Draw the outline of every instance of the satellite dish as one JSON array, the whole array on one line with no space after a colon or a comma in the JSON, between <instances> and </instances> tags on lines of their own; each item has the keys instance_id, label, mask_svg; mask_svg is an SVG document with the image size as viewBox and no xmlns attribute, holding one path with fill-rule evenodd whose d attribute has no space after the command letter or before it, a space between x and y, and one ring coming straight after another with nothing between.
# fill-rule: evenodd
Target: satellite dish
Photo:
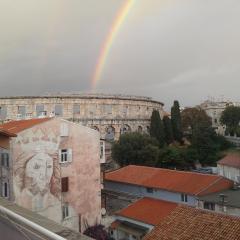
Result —
<instances>
[{"instance_id":1,"label":"satellite dish","mask_svg":"<svg viewBox=\"0 0 240 240\"><path fill-rule=\"evenodd\" d=\"M105 208L101 208L101 215L104 216L106 215L106 209Z\"/></svg>"}]
</instances>

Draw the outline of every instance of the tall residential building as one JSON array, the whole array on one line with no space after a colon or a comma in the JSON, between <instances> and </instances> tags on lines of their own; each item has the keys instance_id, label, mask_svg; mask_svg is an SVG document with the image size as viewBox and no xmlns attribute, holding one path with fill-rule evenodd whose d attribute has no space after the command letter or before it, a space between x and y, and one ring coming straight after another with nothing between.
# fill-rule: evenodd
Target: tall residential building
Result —
<instances>
[{"instance_id":1,"label":"tall residential building","mask_svg":"<svg viewBox=\"0 0 240 240\"><path fill-rule=\"evenodd\" d=\"M92 129L58 118L41 118L28 120L11 121L0 126L0 135L1 175L0 182L3 196L23 207L38 213L46 217L74 230L83 231L86 227L99 223L101 216L101 193L100 170L100 137L98 132Z\"/></svg>"}]
</instances>

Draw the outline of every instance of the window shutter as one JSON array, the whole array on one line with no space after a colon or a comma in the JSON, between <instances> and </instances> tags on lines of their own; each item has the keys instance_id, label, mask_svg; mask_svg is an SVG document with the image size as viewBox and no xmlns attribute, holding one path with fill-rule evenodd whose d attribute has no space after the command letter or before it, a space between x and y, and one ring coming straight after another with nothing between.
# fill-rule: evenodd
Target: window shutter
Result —
<instances>
[{"instance_id":1,"label":"window shutter","mask_svg":"<svg viewBox=\"0 0 240 240\"><path fill-rule=\"evenodd\" d=\"M61 180L62 193L63 192L68 192L69 186L69 178L67 177L63 177Z\"/></svg>"},{"instance_id":2,"label":"window shutter","mask_svg":"<svg viewBox=\"0 0 240 240\"><path fill-rule=\"evenodd\" d=\"M9 167L9 155L10 154L6 153L6 167Z\"/></svg>"},{"instance_id":3,"label":"window shutter","mask_svg":"<svg viewBox=\"0 0 240 240\"><path fill-rule=\"evenodd\" d=\"M59 149L59 163L62 163L61 156L61 149Z\"/></svg>"},{"instance_id":4,"label":"window shutter","mask_svg":"<svg viewBox=\"0 0 240 240\"><path fill-rule=\"evenodd\" d=\"M67 137L69 134L68 124L66 123L61 123L60 128L60 133L62 137Z\"/></svg>"},{"instance_id":5,"label":"window shutter","mask_svg":"<svg viewBox=\"0 0 240 240\"><path fill-rule=\"evenodd\" d=\"M72 162L72 149L68 149L68 153L67 160L68 162Z\"/></svg>"},{"instance_id":6,"label":"window shutter","mask_svg":"<svg viewBox=\"0 0 240 240\"><path fill-rule=\"evenodd\" d=\"M4 197L4 193L5 187L3 183L2 186L2 192L1 196Z\"/></svg>"},{"instance_id":7,"label":"window shutter","mask_svg":"<svg viewBox=\"0 0 240 240\"><path fill-rule=\"evenodd\" d=\"M4 153L1 153L1 165L4 166Z\"/></svg>"}]
</instances>

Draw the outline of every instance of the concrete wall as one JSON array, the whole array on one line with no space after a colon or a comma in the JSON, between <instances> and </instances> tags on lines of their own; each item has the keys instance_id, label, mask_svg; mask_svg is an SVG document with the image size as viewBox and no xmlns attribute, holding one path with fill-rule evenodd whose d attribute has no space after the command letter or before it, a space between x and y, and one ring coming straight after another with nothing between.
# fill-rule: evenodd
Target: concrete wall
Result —
<instances>
[{"instance_id":1,"label":"concrete wall","mask_svg":"<svg viewBox=\"0 0 240 240\"><path fill-rule=\"evenodd\" d=\"M100 182L99 135L97 131L59 119L53 119L35 126L19 133L17 138L11 140L11 144L13 164L13 182L15 201L19 205L29 209L75 230L79 230L79 225L81 225L81 230L84 230L86 224L92 225L100 221L101 202L100 193L101 186ZM59 149L72 149L72 161L68 163L59 163L60 158ZM69 188L68 192L61 192L61 177L69 177ZM69 216L63 220L62 216L62 207L67 203L69 206ZM68 136L61 137L61 128L62 124L68 125Z\"/></svg>"},{"instance_id":2,"label":"concrete wall","mask_svg":"<svg viewBox=\"0 0 240 240\"><path fill-rule=\"evenodd\" d=\"M240 217L240 208L233 207L229 206L224 206L217 204L215 204L215 212L222 213L229 215L237 216ZM198 207L202 209L204 209L204 201L199 201L199 203Z\"/></svg>"},{"instance_id":3,"label":"concrete wall","mask_svg":"<svg viewBox=\"0 0 240 240\"><path fill-rule=\"evenodd\" d=\"M238 168L236 168L224 165L218 164L217 166L218 170L218 174L227 178L236 182L240 183L240 169Z\"/></svg>"},{"instance_id":4,"label":"concrete wall","mask_svg":"<svg viewBox=\"0 0 240 240\"><path fill-rule=\"evenodd\" d=\"M154 227L153 225L148 224L138 221L133 220L129 218L119 216L115 216L115 220L117 220L131 223L138 226L143 227L147 229L145 234L143 236L143 233L139 232L135 229L127 229L127 228L124 230L117 228L113 230L113 234L110 235L116 240L126 239L133 240L141 240L145 235L146 234L151 231Z\"/></svg>"},{"instance_id":5,"label":"concrete wall","mask_svg":"<svg viewBox=\"0 0 240 240\"><path fill-rule=\"evenodd\" d=\"M183 203L181 200L181 193L177 193L163 190L157 189L153 189L153 193L149 193L145 187L132 185L128 184L111 182L105 181L104 186L105 189L108 190L114 191L123 192L142 197L150 197L165 200L174 202ZM194 206L198 203L197 202L194 196L188 195L188 202L186 202L186 204Z\"/></svg>"}]
</instances>

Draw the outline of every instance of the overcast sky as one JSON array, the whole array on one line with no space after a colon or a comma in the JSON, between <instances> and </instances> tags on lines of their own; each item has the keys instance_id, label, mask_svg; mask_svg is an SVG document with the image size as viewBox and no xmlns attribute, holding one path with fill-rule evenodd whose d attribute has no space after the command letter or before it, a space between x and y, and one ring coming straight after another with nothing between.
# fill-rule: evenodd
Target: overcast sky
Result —
<instances>
[{"instance_id":1,"label":"overcast sky","mask_svg":"<svg viewBox=\"0 0 240 240\"><path fill-rule=\"evenodd\" d=\"M169 107L174 99L178 99L183 107L198 104L209 96L218 98L223 95L226 99L240 100L240 0L136 0L114 41L101 78L95 91L97 92L145 95L161 101ZM0 0L0 96L13 95L31 95L62 91L74 91L89 92L91 87L91 81L100 50L117 13L124 2L123 0Z\"/></svg>"}]
</instances>

